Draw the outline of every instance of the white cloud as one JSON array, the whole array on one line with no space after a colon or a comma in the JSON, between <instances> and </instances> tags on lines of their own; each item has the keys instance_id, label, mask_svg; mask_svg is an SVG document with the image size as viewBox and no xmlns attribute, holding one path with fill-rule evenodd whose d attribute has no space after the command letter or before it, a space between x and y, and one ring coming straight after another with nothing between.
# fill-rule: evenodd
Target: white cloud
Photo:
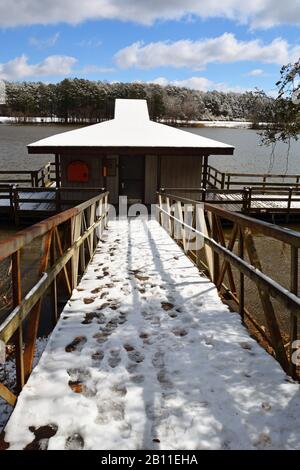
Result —
<instances>
[{"instance_id":1,"label":"white cloud","mask_svg":"<svg viewBox=\"0 0 300 470\"><path fill-rule=\"evenodd\" d=\"M74 72L79 73L85 75L85 74L106 73L111 73L115 71L115 68L96 66L98 65L87 65L78 70L74 70Z\"/></svg>"},{"instance_id":2,"label":"white cloud","mask_svg":"<svg viewBox=\"0 0 300 470\"><path fill-rule=\"evenodd\" d=\"M46 58L41 62L36 64L30 64L27 57L23 55L5 63L0 65L0 79L9 80L20 80L30 78L36 79L40 77L62 75L62 76L70 74L74 65L78 61L73 57L67 56L53 55Z\"/></svg>"},{"instance_id":3,"label":"white cloud","mask_svg":"<svg viewBox=\"0 0 300 470\"><path fill-rule=\"evenodd\" d=\"M90 19L111 19L128 20L146 24L150 24L159 19L179 19L184 17L189 18L195 16L203 18L218 17L227 18L249 24L253 27L269 27L279 24L300 24L300 0L286 0L282 2L278 0L252 0L247 2L239 0L184 0L169 0L165 2L158 0L64 0L1 0L0 7L0 26L10 26L34 24L51 24L63 22L74 24Z\"/></svg>"},{"instance_id":4,"label":"white cloud","mask_svg":"<svg viewBox=\"0 0 300 470\"><path fill-rule=\"evenodd\" d=\"M225 83L217 83L208 79L205 77L200 77L194 76L189 78L181 80L169 80L164 77L159 77L148 83L154 83L163 86L171 85L181 87L189 88L195 90L201 91L205 91L214 90L222 92L230 92L242 93L246 91L250 91L250 89L237 86L231 86Z\"/></svg>"},{"instance_id":5,"label":"white cloud","mask_svg":"<svg viewBox=\"0 0 300 470\"><path fill-rule=\"evenodd\" d=\"M52 36L48 38L38 38L34 36L30 37L29 40L29 44L36 47L40 49L44 49L49 48L54 46L58 40L60 36L60 35L59 31Z\"/></svg>"},{"instance_id":6,"label":"white cloud","mask_svg":"<svg viewBox=\"0 0 300 470\"><path fill-rule=\"evenodd\" d=\"M146 44L139 42L134 43L129 46L122 49L115 55L115 59L118 65L122 68L136 67L146 69L169 66L177 68L182 67L187 67L199 70L203 69L208 63L231 63L241 61L253 61L265 63L271 63L280 65L297 58L300 54L300 46L290 46L287 41L281 38L277 38L266 45L257 39L248 41L238 41L232 33L225 33L219 37L195 41L187 40L181 40L174 42L157 42Z\"/></svg>"},{"instance_id":7,"label":"white cloud","mask_svg":"<svg viewBox=\"0 0 300 470\"><path fill-rule=\"evenodd\" d=\"M245 74L246 76L255 77L264 75L264 70L260 69L254 69Z\"/></svg>"}]
</instances>

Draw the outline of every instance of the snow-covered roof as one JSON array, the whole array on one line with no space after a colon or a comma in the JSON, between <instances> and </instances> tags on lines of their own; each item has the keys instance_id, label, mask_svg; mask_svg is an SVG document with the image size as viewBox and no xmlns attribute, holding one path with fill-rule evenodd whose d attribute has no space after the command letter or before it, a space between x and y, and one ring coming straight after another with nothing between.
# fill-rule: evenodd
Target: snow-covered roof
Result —
<instances>
[{"instance_id":1,"label":"snow-covered roof","mask_svg":"<svg viewBox=\"0 0 300 470\"><path fill-rule=\"evenodd\" d=\"M117 99L115 107L115 118L105 122L62 133L40 140L29 145L28 148L29 153L56 153L63 149L70 148L91 148L114 149L120 148L124 149L128 148L149 149L158 150L158 153L164 153L168 150L174 149L179 150L193 150L200 155L205 154L233 154L234 147L229 145L188 132L151 121L149 117L148 109L146 100L133 100Z\"/></svg>"}]
</instances>

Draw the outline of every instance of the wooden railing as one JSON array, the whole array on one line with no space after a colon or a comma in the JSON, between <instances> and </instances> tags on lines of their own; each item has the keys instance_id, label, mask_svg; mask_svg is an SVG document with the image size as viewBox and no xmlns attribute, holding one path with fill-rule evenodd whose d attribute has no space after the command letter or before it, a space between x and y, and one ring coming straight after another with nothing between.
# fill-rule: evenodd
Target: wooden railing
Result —
<instances>
[{"instance_id":1,"label":"wooden railing","mask_svg":"<svg viewBox=\"0 0 300 470\"><path fill-rule=\"evenodd\" d=\"M262 192L267 189L294 188L292 189L300 190L300 174L276 174L254 173L222 172L214 167L208 165L207 170L207 186L213 188L230 190L231 189L247 187L259 187Z\"/></svg>"},{"instance_id":2,"label":"wooden railing","mask_svg":"<svg viewBox=\"0 0 300 470\"><path fill-rule=\"evenodd\" d=\"M180 197L160 191L158 195L158 219L168 232L183 248L200 269L205 269L210 279L214 282L223 298L229 299L238 310L243 320L265 348L275 356L287 373L299 378L299 371L291 359L294 345L298 337L297 333L300 310L300 300L298 296L299 282L299 263L300 233L289 230L239 214L222 209L218 206ZM272 250L272 242L286 246L284 253L289 253L288 274L279 281L274 280L279 274L276 269L270 269L270 262L260 259ZM248 295L248 289L256 285L259 304L252 311ZM262 241L268 236L268 250L256 248L260 237ZM232 228L224 231L223 221L230 222ZM280 257L280 250L274 253L274 258ZM279 262L279 271L284 268Z\"/></svg>"},{"instance_id":3,"label":"wooden railing","mask_svg":"<svg viewBox=\"0 0 300 470\"><path fill-rule=\"evenodd\" d=\"M10 288L12 304L12 309L0 323L0 340L6 344L14 345L16 364L17 394L21 391L31 372L33 364L34 352L41 311L41 302L47 291L51 290L52 315L53 325L58 321L58 295L64 285L64 295L70 296L73 288L77 286L78 278L84 271L96 248L98 239L100 238L107 223L108 211L108 193L106 192L91 199L78 206L60 213L17 233L14 237L0 243L0 263L5 263L9 266L7 271L11 276ZM22 257L26 251L31 251L33 245L41 241L41 251L38 257L39 261L39 272L37 281L31 286L27 293L23 294L22 263ZM0 396L10 404L14 405L16 401L16 394L0 383Z\"/></svg>"},{"instance_id":4,"label":"wooden railing","mask_svg":"<svg viewBox=\"0 0 300 470\"><path fill-rule=\"evenodd\" d=\"M8 213L17 226L21 217L30 217L33 215L36 219L39 214L44 217L47 212L50 215L61 211L79 204L105 191L105 188L80 188L80 191L76 188L37 187L33 189L29 187L20 187L17 185L0 185L0 212Z\"/></svg>"},{"instance_id":5,"label":"wooden railing","mask_svg":"<svg viewBox=\"0 0 300 470\"><path fill-rule=\"evenodd\" d=\"M0 170L0 183L5 184L18 184L24 186L28 186L33 188L43 187L47 187L51 185L55 180L55 163L49 162L39 169L37 170Z\"/></svg>"},{"instance_id":6,"label":"wooden railing","mask_svg":"<svg viewBox=\"0 0 300 470\"><path fill-rule=\"evenodd\" d=\"M287 217L291 214L300 212L300 191L293 187L280 188L280 190L270 187L268 189L261 187L246 187L239 189L222 189L210 188L206 189L200 188L161 188L162 192L176 194L179 198L182 193L186 200L186 195L195 200L212 204L224 206L229 206L231 211L233 205L234 210L247 214L270 213L284 213Z\"/></svg>"}]
</instances>

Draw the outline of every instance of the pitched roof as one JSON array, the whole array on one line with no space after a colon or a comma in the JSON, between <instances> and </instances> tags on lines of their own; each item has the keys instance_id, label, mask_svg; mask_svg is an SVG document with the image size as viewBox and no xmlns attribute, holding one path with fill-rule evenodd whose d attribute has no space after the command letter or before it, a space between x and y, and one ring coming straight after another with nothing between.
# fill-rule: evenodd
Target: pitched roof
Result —
<instances>
[{"instance_id":1,"label":"pitched roof","mask_svg":"<svg viewBox=\"0 0 300 470\"><path fill-rule=\"evenodd\" d=\"M62 133L43 139L28 145L28 149L29 153L56 153L65 148L74 149L92 148L113 149L131 149L135 148L149 150L159 150L159 153L167 153L167 151L182 149L193 150L200 155L205 154L233 154L234 147L214 140L210 139L185 131L151 121L149 117L148 109L146 100L141 100L117 99L115 109L115 118L105 122Z\"/></svg>"}]
</instances>

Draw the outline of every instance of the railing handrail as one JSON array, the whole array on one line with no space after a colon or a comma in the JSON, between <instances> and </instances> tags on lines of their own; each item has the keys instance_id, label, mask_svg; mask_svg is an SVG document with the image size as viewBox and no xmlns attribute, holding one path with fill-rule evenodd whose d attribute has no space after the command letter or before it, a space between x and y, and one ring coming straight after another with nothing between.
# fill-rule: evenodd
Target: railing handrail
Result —
<instances>
[{"instance_id":1,"label":"railing handrail","mask_svg":"<svg viewBox=\"0 0 300 470\"><path fill-rule=\"evenodd\" d=\"M78 214L94 203L103 199L108 195L108 192L104 192L97 196L75 207L66 210L50 217L29 227L22 230L12 237L5 240L0 241L0 262L25 246L35 239L44 235L52 229L60 225Z\"/></svg>"},{"instance_id":2,"label":"railing handrail","mask_svg":"<svg viewBox=\"0 0 300 470\"><path fill-rule=\"evenodd\" d=\"M259 230L262 234L271 236L279 240L290 244L300 249L300 233L292 229L287 229L283 227L276 226L268 222L252 218L244 214L237 213L221 208L216 205L209 203L205 202L204 204L207 209L225 219L228 219L233 222L239 222L245 226L249 226L254 229ZM177 199L187 204L201 204L201 201L198 201L163 192L159 192L156 194L176 200ZM234 201L230 201L231 203Z\"/></svg>"},{"instance_id":3,"label":"railing handrail","mask_svg":"<svg viewBox=\"0 0 300 470\"><path fill-rule=\"evenodd\" d=\"M300 174L280 174L260 173L250 173L238 172L222 171L210 165L208 165L208 169L210 168L214 171L222 175L224 174L227 176L242 176L257 177L276 178L300 178Z\"/></svg>"},{"instance_id":4,"label":"railing handrail","mask_svg":"<svg viewBox=\"0 0 300 470\"><path fill-rule=\"evenodd\" d=\"M59 309L57 277L63 273L64 285L69 296L77 285L79 277L85 272L88 263L94 255L98 242L107 224L109 208L107 191L75 207L58 214L16 234L13 238L0 242L0 248L1 252L0 261L7 260L9 264L9 271L11 278L11 301L8 305L6 317L0 322L0 340L6 344L11 341L15 347L14 351L16 363L16 388L19 393L28 379L33 367L35 345L39 326L43 296L51 289L52 324L56 324L59 317ZM21 270L22 259L20 250L36 239L40 238L42 242L42 250L39 256L38 280L34 282L29 291L23 293L22 289ZM0 397L7 401L10 405L14 406L17 399L16 395L4 384L0 382ZM23 341L23 332L27 329L25 345ZM64 223L63 227L59 227Z\"/></svg>"},{"instance_id":5,"label":"railing handrail","mask_svg":"<svg viewBox=\"0 0 300 470\"><path fill-rule=\"evenodd\" d=\"M207 235L169 213L169 212L157 205L156 207L162 212L166 214L166 215L205 240L210 247L221 255L226 259L231 261L236 267L241 266L243 274L250 274L251 277L259 278L265 286L269 288L275 298L281 298L287 307L293 309L299 309L296 313L300 316L300 298L283 287L271 278L255 268L250 264L236 255ZM210 210L211 206L207 205L206 209Z\"/></svg>"},{"instance_id":6,"label":"railing handrail","mask_svg":"<svg viewBox=\"0 0 300 470\"><path fill-rule=\"evenodd\" d=\"M19 175L28 176L28 179L17 179L17 178L8 180L11 183L30 183L33 188L41 182L55 181L55 177L53 176L55 172L55 162L48 162L41 167L37 169L31 170L0 170L0 175Z\"/></svg>"},{"instance_id":7,"label":"railing handrail","mask_svg":"<svg viewBox=\"0 0 300 470\"><path fill-rule=\"evenodd\" d=\"M300 300L298 293L299 272L298 268L300 241L300 234L262 221L258 221L245 215L239 214L194 200L179 198L175 195L169 195L162 191L158 193L158 205L159 221L173 238L182 242L185 253L195 258L197 266L206 268L210 278L215 284L218 290L227 293L227 298L232 300L238 304L242 319L246 316L273 349L284 370L290 373L293 377L297 377L297 370L292 360L294 342L298 337L298 322L300 318ZM290 288L287 288L264 273L254 241L253 235L258 232L263 233L267 236L282 241L289 245L291 255L290 262ZM245 276L256 284L267 327L267 333L245 307ZM271 298L278 300L287 310L290 318L290 323L287 343L277 318ZM226 242L221 223L222 219L233 222L233 227L230 239ZM233 275L232 268L236 268L238 272L239 292L236 288L236 280ZM201 258L200 251L203 246L207 263L206 265ZM228 275L229 289L224 283L226 271ZM238 245L238 254L233 253L236 241ZM196 241L196 245L191 247L190 243ZM187 203L186 209L181 203ZM289 346L289 355L285 349ZM207 226L205 213L209 222ZM245 249L248 255L245 259Z\"/></svg>"}]
</instances>

